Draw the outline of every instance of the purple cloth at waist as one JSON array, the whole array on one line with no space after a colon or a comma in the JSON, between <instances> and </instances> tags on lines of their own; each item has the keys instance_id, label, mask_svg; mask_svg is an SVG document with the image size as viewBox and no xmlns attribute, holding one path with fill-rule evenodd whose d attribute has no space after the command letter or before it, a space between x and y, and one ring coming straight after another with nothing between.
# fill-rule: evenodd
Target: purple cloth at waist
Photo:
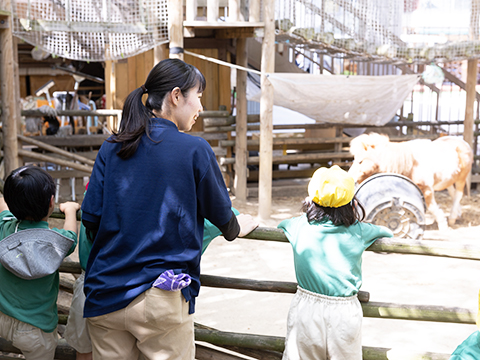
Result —
<instances>
[{"instance_id":1,"label":"purple cloth at waist","mask_svg":"<svg viewBox=\"0 0 480 360\"><path fill-rule=\"evenodd\" d=\"M182 273L178 274L174 274L173 270L167 270L158 277L153 284L153 286L163 290L170 291L178 291L183 289L190 285L191 281L191 277L187 274Z\"/></svg>"}]
</instances>

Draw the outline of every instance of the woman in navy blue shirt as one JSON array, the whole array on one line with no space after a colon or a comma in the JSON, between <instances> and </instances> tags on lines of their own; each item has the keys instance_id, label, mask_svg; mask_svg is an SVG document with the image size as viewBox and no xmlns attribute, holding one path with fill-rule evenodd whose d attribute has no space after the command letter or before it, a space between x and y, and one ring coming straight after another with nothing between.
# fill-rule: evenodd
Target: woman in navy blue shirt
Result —
<instances>
[{"instance_id":1,"label":"woman in navy blue shirt","mask_svg":"<svg viewBox=\"0 0 480 360\"><path fill-rule=\"evenodd\" d=\"M140 351L146 359L194 359L194 335L192 315L200 286L199 279L204 217L219 228L227 240L232 240L249 232L256 227L252 218L248 218L242 231L235 215L231 209L231 202L212 149L204 139L183 133L191 129L202 109L201 97L206 85L204 77L196 68L178 59L168 59L160 62L150 72L144 85L130 93L125 102L119 131L108 139L99 150L91 177L88 191L82 205L82 222L94 238L85 276L85 289L86 299L84 312L92 340L94 359L137 359ZM145 106L141 98L146 95Z\"/></svg>"}]
</instances>

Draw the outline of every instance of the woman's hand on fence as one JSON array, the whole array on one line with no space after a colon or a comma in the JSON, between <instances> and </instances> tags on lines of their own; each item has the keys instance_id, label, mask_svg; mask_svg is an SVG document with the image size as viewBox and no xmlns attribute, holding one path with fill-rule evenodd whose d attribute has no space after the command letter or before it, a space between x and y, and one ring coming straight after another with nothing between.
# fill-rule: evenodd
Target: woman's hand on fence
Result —
<instances>
[{"instance_id":1,"label":"woman's hand on fence","mask_svg":"<svg viewBox=\"0 0 480 360\"><path fill-rule=\"evenodd\" d=\"M251 215L245 214L240 214L238 215L237 216L237 220L240 226L240 232L238 236L239 237L243 237L247 235L259 226L259 224Z\"/></svg>"}]
</instances>

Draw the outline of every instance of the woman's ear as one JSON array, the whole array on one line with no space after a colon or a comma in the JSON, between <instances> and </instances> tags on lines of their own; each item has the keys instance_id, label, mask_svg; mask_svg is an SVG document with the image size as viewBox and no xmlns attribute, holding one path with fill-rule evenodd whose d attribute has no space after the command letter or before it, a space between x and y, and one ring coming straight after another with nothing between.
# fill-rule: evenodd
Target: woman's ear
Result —
<instances>
[{"instance_id":1,"label":"woman's ear","mask_svg":"<svg viewBox=\"0 0 480 360\"><path fill-rule=\"evenodd\" d=\"M182 94L181 93L181 89L179 87L175 87L171 92L170 94L171 100L174 105L178 105L179 99L179 98Z\"/></svg>"}]
</instances>

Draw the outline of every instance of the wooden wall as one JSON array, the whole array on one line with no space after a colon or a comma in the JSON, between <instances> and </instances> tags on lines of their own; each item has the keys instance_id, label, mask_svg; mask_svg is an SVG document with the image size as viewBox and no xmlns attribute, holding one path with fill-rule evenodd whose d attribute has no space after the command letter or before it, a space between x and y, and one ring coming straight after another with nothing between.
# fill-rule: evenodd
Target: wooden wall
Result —
<instances>
[{"instance_id":1,"label":"wooden wall","mask_svg":"<svg viewBox=\"0 0 480 360\"><path fill-rule=\"evenodd\" d=\"M74 87L75 81L73 77L69 75L59 75L55 76L47 75L29 75L29 84L28 86L26 76L19 76L20 88L20 97L25 98L29 92L33 96L35 96L35 91L50 80L54 80L55 84L52 88L49 89L50 96L54 97L53 96L53 92L58 91L73 91Z\"/></svg>"},{"instance_id":2,"label":"wooden wall","mask_svg":"<svg viewBox=\"0 0 480 360\"><path fill-rule=\"evenodd\" d=\"M146 52L126 59L120 60L115 63L115 74L116 78L115 82L116 86L116 98L114 104L114 109L122 109L123 107L124 101L130 92L144 84L149 72L154 65L154 60L153 49Z\"/></svg>"},{"instance_id":3,"label":"wooden wall","mask_svg":"<svg viewBox=\"0 0 480 360\"><path fill-rule=\"evenodd\" d=\"M189 55L185 55L184 59L188 63L193 65L199 69L205 77L207 86L202 98L202 103L205 110L218 110L220 105L225 105L230 112L231 108L230 71L230 68L197 58ZM222 49L189 49L189 51L201 54L206 56L225 61L230 61L230 54Z\"/></svg>"},{"instance_id":4,"label":"wooden wall","mask_svg":"<svg viewBox=\"0 0 480 360\"><path fill-rule=\"evenodd\" d=\"M231 111L230 68L206 61L193 56L185 55L185 62L193 65L199 69L206 78L207 86L202 98L202 103L205 110L218 110L220 105L226 106L227 110ZM125 99L130 92L144 84L149 72L154 65L154 56L153 49L139 55L115 62L115 98L113 102L115 109L122 109ZM189 51L230 62L230 54L224 49L188 49ZM203 131L203 123L197 122L192 131ZM165 55L168 56L168 49Z\"/></svg>"}]
</instances>

